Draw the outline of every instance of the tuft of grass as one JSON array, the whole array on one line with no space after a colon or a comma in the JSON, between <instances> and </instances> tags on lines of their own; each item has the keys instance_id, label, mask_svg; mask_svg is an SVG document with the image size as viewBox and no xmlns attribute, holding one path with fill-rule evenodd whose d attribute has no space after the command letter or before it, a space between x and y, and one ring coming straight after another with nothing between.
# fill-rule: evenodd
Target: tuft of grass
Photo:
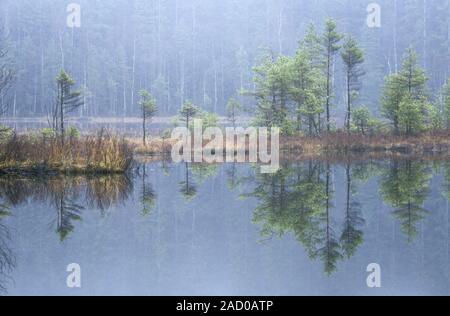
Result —
<instances>
[{"instance_id":1,"label":"tuft of grass","mask_svg":"<svg viewBox=\"0 0 450 316\"><path fill-rule=\"evenodd\" d=\"M82 137L67 137L63 143L60 138L53 135L18 135L14 133L6 139L0 142L0 173L80 173L93 174L122 173L127 171L133 160L133 146L128 143L125 139L114 136L102 130L95 135Z\"/></svg>"},{"instance_id":2,"label":"tuft of grass","mask_svg":"<svg viewBox=\"0 0 450 316\"><path fill-rule=\"evenodd\" d=\"M149 140L145 147L142 144L142 140L133 138L128 141L134 146L136 154L143 155L157 156L164 155L162 156L170 155L173 145L177 142L171 139L156 138Z\"/></svg>"}]
</instances>

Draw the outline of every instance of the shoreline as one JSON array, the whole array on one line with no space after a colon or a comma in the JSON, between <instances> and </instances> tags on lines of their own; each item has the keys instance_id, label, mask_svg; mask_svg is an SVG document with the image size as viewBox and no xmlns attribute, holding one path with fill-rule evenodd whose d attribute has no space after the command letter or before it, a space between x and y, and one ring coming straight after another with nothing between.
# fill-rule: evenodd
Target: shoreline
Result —
<instances>
[{"instance_id":1,"label":"shoreline","mask_svg":"<svg viewBox=\"0 0 450 316\"><path fill-rule=\"evenodd\" d=\"M9 175L27 175L31 176L52 175L83 175L87 176L125 174L133 167L134 163L149 162L171 161L171 150L176 141L168 139L155 138L149 139L147 146L143 146L140 139L98 133L72 140L62 148L57 138L46 139L28 135L15 137L0 144L0 176ZM338 132L319 137L293 136L281 136L279 158L281 163L317 160L332 163L348 163L389 159L436 160L450 160L450 131L435 132L409 137L391 134L379 135L371 135L349 134L342 132ZM249 152L248 140L245 145L246 161ZM235 148L235 155L240 148ZM227 152L224 148L224 157Z\"/></svg>"}]
</instances>

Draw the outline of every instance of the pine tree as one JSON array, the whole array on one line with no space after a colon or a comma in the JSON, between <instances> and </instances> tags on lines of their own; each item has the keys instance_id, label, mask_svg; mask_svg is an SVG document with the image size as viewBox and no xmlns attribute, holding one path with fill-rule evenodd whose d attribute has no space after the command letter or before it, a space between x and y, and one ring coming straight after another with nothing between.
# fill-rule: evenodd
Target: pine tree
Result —
<instances>
[{"instance_id":1,"label":"pine tree","mask_svg":"<svg viewBox=\"0 0 450 316\"><path fill-rule=\"evenodd\" d=\"M302 119L305 118L308 129L309 135L320 133L320 116L323 112L323 106L325 79L321 70L314 66L311 55L312 52L303 47L300 47L293 62L291 96L292 100L296 103L296 127L297 131L300 131L302 126Z\"/></svg>"},{"instance_id":2,"label":"pine tree","mask_svg":"<svg viewBox=\"0 0 450 316\"><path fill-rule=\"evenodd\" d=\"M359 91L360 87L359 79L365 72L359 67L364 61L364 55L363 51L359 48L357 42L351 37L349 37L343 46L343 50L341 54L343 61L345 65L347 94L347 110L346 123L347 131L350 132L351 127L351 123L352 103L355 94Z\"/></svg>"},{"instance_id":3,"label":"pine tree","mask_svg":"<svg viewBox=\"0 0 450 316\"><path fill-rule=\"evenodd\" d=\"M407 135L411 135L416 134L425 130L425 113L427 105L425 100L421 99L414 99L411 95L407 94L400 103L399 108L398 114L399 118L399 123L400 131Z\"/></svg>"},{"instance_id":4,"label":"pine tree","mask_svg":"<svg viewBox=\"0 0 450 316\"><path fill-rule=\"evenodd\" d=\"M419 99L425 96L426 88L426 84L428 80L423 69L418 66L418 58L416 52L412 48L408 48L403 60L402 69L399 73L399 78L401 87L405 92L409 94L415 99Z\"/></svg>"},{"instance_id":5,"label":"pine tree","mask_svg":"<svg viewBox=\"0 0 450 316\"><path fill-rule=\"evenodd\" d=\"M417 56L413 49L409 48L404 58L401 71L397 74L390 75L386 80L382 102L382 112L384 116L392 122L396 134L403 132L409 135L423 130L427 109L429 107L426 92L426 88L427 78L424 70L417 65Z\"/></svg>"},{"instance_id":6,"label":"pine tree","mask_svg":"<svg viewBox=\"0 0 450 316\"><path fill-rule=\"evenodd\" d=\"M327 132L330 132L331 128L331 114L330 110L333 93L332 89L333 81L333 71L334 59L335 55L339 52L340 48L339 43L343 37L340 33L337 32L337 25L335 21L329 18L326 22L324 34L322 36L322 51L325 58L326 88L326 112L327 128Z\"/></svg>"},{"instance_id":7,"label":"pine tree","mask_svg":"<svg viewBox=\"0 0 450 316\"><path fill-rule=\"evenodd\" d=\"M310 24L307 29L304 37L301 43L301 47L306 51L311 60L312 64L316 67L321 68L321 69L325 67L325 61L324 57L322 53L322 40L321 36L317 32L316 28L314 24Z\"/></svg>"},{"instance_id":8,"label":"pine tree","mask_svg":"<svg viewBox=\"0 0 450 316\"><path fill-rule=\"evenodd\" d=\"M275 61L272 56L267 55L263 57L261 65L254 67L255 77L254 76L255 87L255 91L248 93L256 98L257 102L256 117L256 124L269 127L276 126L281 128L283 133L290 133L290 127L288 117L288 106L290 90L292 83L292 59L284 56L280 57Z\"/></svg>"},{"instance_id":9,"label":"pine tree","mask_svg":"<svg viewBox=\"0 0 450 316\"><path fill-rule=\"evenodd\" d=\"M382 112L383 116L392 122L394 128L394 132L399 135L399 112L400 104L403 98L403 92L401 88L400 79L398 74L394 74L387 77L386 80L383 94L381 103L382 107Z\"/></svg>"},{"instance_id":10,"label":"pine tree","mask_svg":"<svg viewBox=\"0 0 450 316\"><path fill-rule=\"evenodd\" d=\"M325 59L322 53L322 40L321 36L317 32L315 25L311 23L308 27L305 35L300 47L302 49L307 53L311 63L315 70L315 71L319 71L316 76L320 76L321 84L320 90L316 92L318 97L321 99L320 110L316 111L317 115L318 132L321 133L322 131L322 115L324 112L323 106L325 103L325 83L326 85L325 76L325 71L324 71L326 64Z\"/></svg>"}]
</instances>

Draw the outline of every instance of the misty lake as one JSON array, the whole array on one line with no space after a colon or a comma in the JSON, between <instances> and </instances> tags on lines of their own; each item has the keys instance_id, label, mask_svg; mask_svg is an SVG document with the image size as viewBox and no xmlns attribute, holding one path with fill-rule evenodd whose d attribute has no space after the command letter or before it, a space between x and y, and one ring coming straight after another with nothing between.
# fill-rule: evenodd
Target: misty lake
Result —
<instances>
[{"instance_id":1,"label":"misty lake","mask_svg":"<svg viewBox=\"0 0 450 316\"><path fill-rule=\"evenodd\" d=\"M355 295L450 295L449 239L450 161L399 160L333 163L324 161L286 162L277 174L260 174L257 165L203 165L150 162L137 167L126 176L25 178L0 177L0 282L2 293L8 295ZM68 288L66 267L73 262L81 267L81 288ZM374 263L381 267L381 288L369 288L367 266Z\"/></svg>"}]
</instances>

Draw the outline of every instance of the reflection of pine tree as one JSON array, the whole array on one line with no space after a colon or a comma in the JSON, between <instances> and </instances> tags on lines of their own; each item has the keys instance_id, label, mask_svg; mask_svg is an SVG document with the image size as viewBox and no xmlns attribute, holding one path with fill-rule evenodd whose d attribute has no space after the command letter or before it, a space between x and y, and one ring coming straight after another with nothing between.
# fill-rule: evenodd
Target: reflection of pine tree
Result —
<instances>
[{"instance_id":1,"label":"reflection of pine tree","mask_svg":"<svg viewBox=\"0 0 450 316\"><path fill-rule=\"evenodd\" d=\"M340 236L336 235L333 222L334 199L332 169L330 165L311 161L310 162L290 165L284 165L276 174L260 174L257 170L254 178L240 178L255 184L251 193L243 195L258 199L258 205L254 212L254 222L262 225L261 235L266 239L276 235L282 236L286 233L293 233L298 241L302 244L311 259L317 259L323 262L325 272L330 275L335 271L338 262L345 254L348 259L354 255L358 247L363 241L363 233L361 229L365 222L362 217L360 204L355 200L356 191L350 166L347 167L347 201L345 211L345 226ZM360 166L359 171L368 176L374 170Z\"/></svg>"},{"instance_id":2,"label":"reflection of pine tree","mask_svg":"<svg viewBox=\"0 0 450 316\"><path fill-rule=\"evenodd\" d=\"M144 164L143 169L142 182L141 195L140 199L141 201L141 211L144 216L150 214L154 208L156 203L156 199L157 197L151 185L152 184L147 184L146 179L146 167Z\"/></svg>"},{"instance_id":3,"label":"reflection of pine tree","mask_svg":"<svg viewBox=\"0 0 450 316\"><path fill-rule=\"evenodd\" d=\"M57 212L57 231L60 236L60 240L63 242L74 229L73 221L81 221L81 212L84 208L84 207L76 203L75 200L68 196L64 192L56 202Z\"/></svg>"},{"instance_id":4,"label":"reflection of pine tree","mask_svg":"<svg viewBox=\"0 0 450 316\"><path fill-rule=\"evenodd\" d=\"M226 173L228 177L228 186L230 190L232 190L236 189L238 185L237 176L236 164L234 161L229 169L227 169Z\"/></svg>"},{"instance_id":5,"label":"reflection of pine tree","mask_svg":"<svg viewBox=\"0 0 450 316\"><path fill-rule=\"evenodd\" d=\"M218 171L218 165L214 164L205 164L199 163L201 164L193 164L191 167L191 171L195 181L198 185L201 185L205 183L208 179L217 175Z\"/></svg>"},{"instance_id":6,"label":"reflection of pine tree","mask_svg":"<svg viewBox=\"0 0 450 316\"><path fill-rule=\"evenodd\" d=\"M337 261L343 257L340 251L340 245L335 235L332 225L331 211L332 207L332 194L333 196L332 188L331 169L329 164L327 162L326 171L325 189L326 195L325 208L318 218L321 223L321 238L318 239L318 248L314 254L313 258L318 258L323 261L325 266L324 269L327 274L330 275L336 270Z\"/></svg>"},{"instance_id":7,"label":"reflection of pine tree","mask_svg":"<svg viewBox=\"0 0 450 316\"><path fill-rule=\"evenodd\" d=\"M193 199L196 195L197 194L197 190L195 184L190 180L189 173L189 167L188 163L185 163L185 181L180 182L180 192L184 197L187 201L189 201Z\"/></svg>"},{"instance_id":8,"label":"reflection of pine tree","mask_svg":"<svg viewBox=\"0 0 450 316\"><path fill-rule=\"evenodd\" d=\"M15 266L15 259L10 248L9 249L8 243L10 239L10 236L8 228L2 224L2 220L6 217L10 215L9 206L2 204L0 206L0 294L8 292L4 283L8 281L9 277L9 274Z\"/></svg>"},{"instance_id":9,"label":"reflection of pine tree","mask_svg":"<svg viewBox=\"0 0 450 316\"><path fill-rule=\"evenodd\" d=\"M429 212L419 206L415 205L413 201L409 201L407 204L401 205L399 209L395 210L393 213L395 218L400 219L402 229L404 233L408 236L408 241L412 241L416 236L418 231L417 228L417 222L421 221L425 216Z\"/></svg>"},{"instance_id":10,"label":"reflection of pine tree","mask_svg":"<svg viewBox=\"0 0 450 316\"><path fill-rule=\"evenodd\" d=\"M297 179L291 201L295 210L296 210L300 213L296 222L295 231L297 238L305 247L310 256L313 257L315 252L316 245L320 238L320 224L318 218L325 206L326 196L325 187L325 183L321 176L321 169L319 165L309 162L308 166L303 170L298 170L297 175Z\"/></svg>"},{"instance_id":11,"label":"reflection of pine tree","mask_svg":"<svg viewBox=\"0 0 450 316\"><path fill-rule=\"evenodd\" d=\"M289 172L289 168L283 168L274 174L263 174L257 173L256 180L257 185L256 186L252 193L247 195L249 197L256 197L260 202L254 213L254 222L265 222L261 233L263 236L268 237L276 233L280 235L291 229L292 222L290 218L291 214L288 208L288 188L286 182L286 178Z\"/></svg>"},{"instance_id":12,"label":"reflection of pine tree","mask_svg":"<svg viewBox=\"0 0 450 316\"><path fill-rule=\"evenodd\" d=\"M81 212L84 208L83 206L77 203L77 199L80 193L79 178L63 178L55 181L49 180L45 182L48 184L40 189L43 190L38 193L41 199L46 200L50 199L55 208L57 213L56 226L56 231L59 235L61 241L66 240L68 236L74 229L73 221L81 221Z\"/></svg>"},{"instance_id":13,"label":"reflection of pine tree","mask_svg":"<svg viewBox=\"0 0 450 316\"><path fill-rule=\"evenodd\" d=\"M352 179L351 168L348 164L346 170L347 185L346 208L345 225L341 237L341 243L343 251L348 258L352 257L355 253L358 247L363 241L363 231L357 228L363 226L365 222L361 215L361 207L360 203L354 200L353 197L354 189L352 185Z\"/></svg>"},{"instance_id":14,"label":"reflection of pine tree","mask_svg":"<svg viewBox=\"0 0 450 316\"><path fill-rule=\"evenodd\" d=\"M269 237L275 234L282 235L288 232L293 232L296 237L303 245L311 258L323 260L325 266L325 270L329 275L335 270L337 260L342 257L339 243L334 233L331 216L332 202L332 192L331 169L329 165L325 170L320 164L310 163L306 165L285 166L275 174L256 174L256 186L252 193L246 196L258 198L259 204L254 213L254 222L263 223L262 236Z\"/></svg>"},{"instance_id":15,"label":"reflection of pine tree","mask_svg":"<svg viewBox=\"0 0 450 316\"><path fill-rule=\"evenodd\" d=\"M410 242L414 239L417 234L417 225L425 216L428 212L422 206L427 196L431 174L424 163L417 161L406 160L404 161L394 161L387 175L384 176L380 187L381 193L385 201L395 209L393 213L394 217L398 219L401 223L402 230L407 236Z\"/></svg>"},{"instance_id":16,"label":"reflection of pine tree","mask_svg":"<svg viewBox=\"0 0 450 316\"><path fill-rule=\"evenodd\" d=\"M445 181L444 188L445 195L448 200L450 200L450 162L447 162L443 164L443 172Z\"/></svg>"}]
</instances>

